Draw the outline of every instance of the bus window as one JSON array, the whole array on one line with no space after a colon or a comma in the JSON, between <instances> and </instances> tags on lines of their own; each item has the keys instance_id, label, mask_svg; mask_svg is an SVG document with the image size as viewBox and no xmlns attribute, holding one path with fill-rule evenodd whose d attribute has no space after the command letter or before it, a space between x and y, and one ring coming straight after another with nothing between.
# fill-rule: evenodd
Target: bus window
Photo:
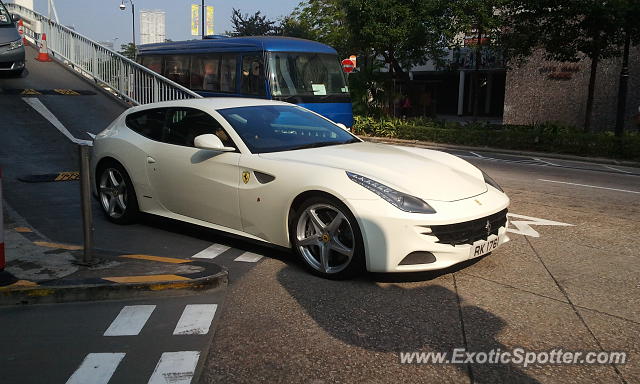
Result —
<instances>
[{"instance_id":1,"label":"bus window","mask_svg":"<svg viewBox=\"0 0 640 384\"><path fill-rule=\"evenodd\" d=\"M223 54L222 57L221 70L220 91L225 92L236 92L236 55L230 54Z\"/></svg>"},{"instance_id":2,"label":"bus window","mask_svg":"<svg viewBox=\"0 0 640 384\"><path fill-rule=\"evenodd\" d=\"M191 89L197 90L214 91L220 91L220 57L217 55L196 55L192 57L191 74Z\"/></svg>"},{"instance_id":3,"label":"bus window","mask_svg":"<svg viewBox=\"0 0 640 384\"><path fill-rule=\"evenodd\" d=\"M338 95L348 95L348 88L340 64L335 55L330 55L314 53L297 53L269 52L270 79L273 96L288 96L311 95L315 96Z\"/></svg>"},{"instance_id":4,"label":"bus window","mask_svg":"<svg viewBox=\"0 0 640 384\"><path fill-rule=\"evenodd\" d=\"M159 74L162 72L162 57L158 56L143 56L141 59L141 64L147 68Z\"/></svg>"},{"instance_id":5,"label":"bus window","mask_svg":"<svg viewBox=\"0 0 640 384\"><path fill-rule=\"evenodd\" d=\"M164 71L163 75L169 79L185 87L189 87L189 56L183 55L177 55L173 56L169 56L165 57Z\"/></svg>"},{"instance_id":6,"label":"bus window","mask_svg":"<svg viewBox=\"0 0 640 384\"><path fill-rule=\"evenodd\" d=\"M265 96L265 87L264 74L262 62L262 57L257 55L252 55L248 56L243 56L241 88L243 94Z\"/></svg>"}]
</instances>

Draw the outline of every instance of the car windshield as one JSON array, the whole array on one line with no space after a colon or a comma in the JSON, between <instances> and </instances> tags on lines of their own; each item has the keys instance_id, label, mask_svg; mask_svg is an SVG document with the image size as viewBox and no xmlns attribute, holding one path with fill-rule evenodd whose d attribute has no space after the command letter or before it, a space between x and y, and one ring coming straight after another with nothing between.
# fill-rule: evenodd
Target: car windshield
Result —
<instances>
[{"instance_id":1,"label":"car windshield","mask_svg":"<svg viewBox=\"0 0 640 384\"><path fill-rule=\"evenodd\" d=\"M272 96L313 96L348 95L349 91L340 64L336 55L313 53L300 53L270 52L268 56L269 72Z\"/></svg>"},{"instance_id":2,"label":"car windshield","mask_svg":"<svg viewBox=\"0 0 640 384\"><path fill-rule=\"evenodd\" d=\"M13 24L11 17L9 13L6 9L3 3L0 0L0 26L9 25Z\"/></svg>"},{"instance_id":3,"label":"car windshield","mask_svg":"<svg viewBox=\"0 0 640 384\"><path fill-rule=\"evenodd\" d=\"M361 141L343 129L327 120L300 107L281 105L263 105L259 106L240 107L217 110L231 125L242 139L252 153L265 153L352 143Z\"/></svg>"}]
</instances>

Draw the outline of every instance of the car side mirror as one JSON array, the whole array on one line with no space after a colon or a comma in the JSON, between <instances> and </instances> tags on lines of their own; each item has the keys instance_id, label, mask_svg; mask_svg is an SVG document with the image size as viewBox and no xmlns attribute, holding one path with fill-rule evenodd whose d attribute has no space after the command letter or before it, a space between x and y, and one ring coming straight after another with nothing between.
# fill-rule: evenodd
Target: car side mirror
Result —
<instances>
[{"instance_id":1,"label":"car side mirror","mask_svg":"<svg viewBox=\"0 0 640 384\"><path fill-rule=\"evenodd\" d=\"M348 129L344 124L340 123L336 123L337 127L338 126L346 131L350 132L351 131L349 127Z\"/></svg>"},{"instance_id":2,"label":"car side mirror","mask_svg":"<svg viewBox=\"0 0 640 384\"><path fill-rule=\"evenodd\" d=\"M19 22L21 18L19 15L15 14L11 14L12 21L15 23Z\"/></svg>"},{"instance_id":3,"label":"car side mirror","mask_svg":"<svg viewBox=\"0 0 640 384\"><path fill-rule=\"evenodd\" d=\"M212 134L204 134L197 136L194 140L194 146L199 149L212 150L224 152L232 152L236 150L234 147L225 147L221 140L216 135Z\"/></svg>"}]
</instances>

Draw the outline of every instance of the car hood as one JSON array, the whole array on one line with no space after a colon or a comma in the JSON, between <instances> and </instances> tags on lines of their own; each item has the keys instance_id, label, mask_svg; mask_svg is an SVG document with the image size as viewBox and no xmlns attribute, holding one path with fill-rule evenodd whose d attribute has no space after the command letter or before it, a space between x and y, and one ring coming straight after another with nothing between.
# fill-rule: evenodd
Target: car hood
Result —
<instances>
[{"instance_id":1,"label":"car hood","mask_svg":"<svg viewBox=\"0 0 640 384\"><path fill-rule=\"evenodd\" d=\"M4 25L0 26L0 45L6 44L13 41L17 40L21 37L20 36L17 30L13 24L9 25Z\"/></svg>"},{"instance_id":2,"label":"car hood","mask_svg":"<svg viewBox=\"0 0 640 384\"><path fill-rule=\"evenodd\" d=\"M481 171L467 162L455 156L443 152L419 148L395 146L362 142L358 143L290 151L260 154L260 156L267 159L296 162L341 169L367 177L398 190L426 200L453 201L468 198L486 192L487 188Z\"/></svg>"}]
</instances>

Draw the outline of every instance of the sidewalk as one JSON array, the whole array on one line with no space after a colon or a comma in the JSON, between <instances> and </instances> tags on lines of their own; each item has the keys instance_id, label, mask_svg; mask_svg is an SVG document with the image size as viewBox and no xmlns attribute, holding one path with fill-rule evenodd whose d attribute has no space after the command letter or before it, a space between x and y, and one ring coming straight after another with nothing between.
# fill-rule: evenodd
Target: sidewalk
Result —
<instances>
[{"instance_id":1,"label":"sidewalk","mask_svg":"<svg viewBox=\"0 0 640 384\"><path fill-rule=\"evenodd\" d=\"M5 212L4 232L6 265L5 271L14 276L17 281L12 284L0 287L0 305L26 304L128 298L152 295L183 295L195 291L209 290L226 286L227 282L227 272L214 263L195 260L120 253L101 250L94 250L95 263L90 266L79 265L83 255L83 246L52 243L24 223L19 223Z\"/></svg>"}]
</instances>

